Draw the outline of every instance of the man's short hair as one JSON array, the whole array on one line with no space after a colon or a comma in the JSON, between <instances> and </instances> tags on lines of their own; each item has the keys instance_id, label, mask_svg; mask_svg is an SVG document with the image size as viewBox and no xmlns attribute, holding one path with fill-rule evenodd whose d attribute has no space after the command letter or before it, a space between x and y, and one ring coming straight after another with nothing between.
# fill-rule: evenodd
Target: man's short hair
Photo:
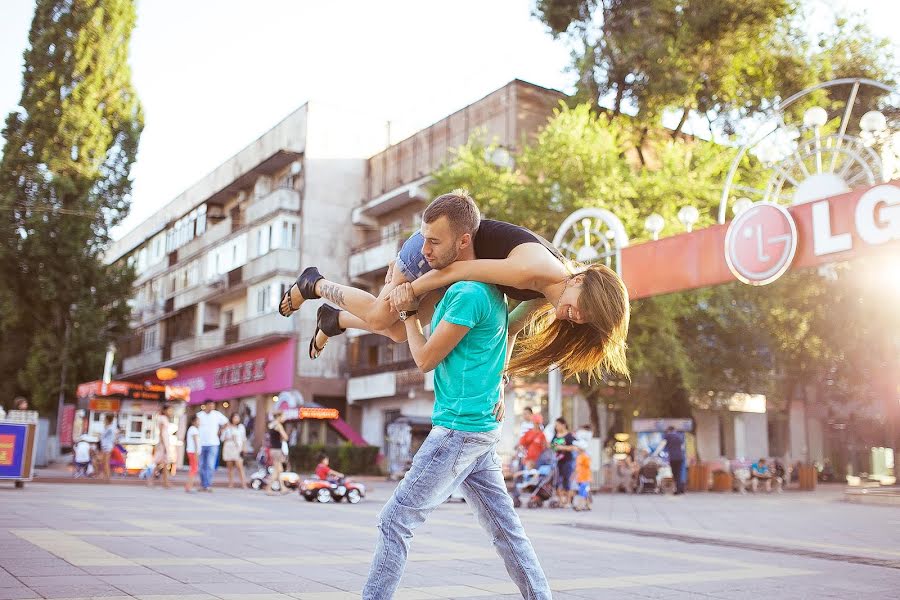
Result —
<instances>
[{"instance_id":1,"label":"man's short hair","mask_svg":"<svg viewBox=\"0 0 900 600\"><path fill-rule=\"evenodd\" d=\"M479 209L467 191L463 189L456 189L449 193L441 195L433 200L426 209L423 215L423 222L430 224L442 217L446 216L455 233L460 235L468 233L474 237L479 227L481 218Z\"/></svg>"}]
</instances>

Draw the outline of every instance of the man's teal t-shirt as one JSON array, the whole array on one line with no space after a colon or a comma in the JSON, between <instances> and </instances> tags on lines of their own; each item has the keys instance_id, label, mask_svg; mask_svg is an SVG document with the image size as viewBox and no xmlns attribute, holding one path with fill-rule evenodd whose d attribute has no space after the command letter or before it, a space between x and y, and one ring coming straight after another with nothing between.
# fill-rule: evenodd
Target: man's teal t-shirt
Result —
<instances>
[{"instance_id":1,"label":"man's teal t-shirt","mask_svg":"<svg viewBox=\"0 0 900 600\"><path fill-rule=\"evenodd\" d=\"M434 332L441 320L470 328L467 334L436 368L434 378L435 402L432 420L434 425L458 430L476 432L490 431L500 426L492 412L499 397L507 346L507 311L503 294L495 287L484 283L464 281L453 284L436 306L431 325Z\"/></svg>"}]
</instances>

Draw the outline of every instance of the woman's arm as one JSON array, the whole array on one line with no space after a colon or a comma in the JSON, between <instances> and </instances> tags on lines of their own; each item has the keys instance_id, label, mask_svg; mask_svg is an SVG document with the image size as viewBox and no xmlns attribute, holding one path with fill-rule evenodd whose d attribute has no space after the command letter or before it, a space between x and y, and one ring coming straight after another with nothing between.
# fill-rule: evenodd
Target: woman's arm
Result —
<instances>
[{"instance_id":1,"label":"woman's arm","mask_svg":"<svg viewBox=\"0 0 900 600\"><path fill-rule=\"evenodd\" d=\"M550 304L546 299L542 298L520 302L509 314L509 336L519 335L535 314L550 309Z\"/></svg>"},{"instance_id":2,"label":"woman's arm","mask_svg":"<svg viewBox=\"0 0 900 600\"><path fill-rule=\"evenodd\" d=\"M536 287L564 279L567 274L563 265L542 245L535 243L526 243L515 248L506 259L482 259L457 261L440 270L432 270L413 282L413 291L418 298L425 293L450 285L459 281L476 281L485 283L538 291Z\"/></svg>"}]
</instances>

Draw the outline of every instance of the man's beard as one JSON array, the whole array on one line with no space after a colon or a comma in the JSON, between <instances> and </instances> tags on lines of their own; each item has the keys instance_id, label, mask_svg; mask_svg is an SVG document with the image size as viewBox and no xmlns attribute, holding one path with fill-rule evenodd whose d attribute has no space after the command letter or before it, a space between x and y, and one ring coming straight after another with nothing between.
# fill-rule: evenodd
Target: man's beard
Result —
<instances>
[{"instance_id":1,"label":"man's beard","mask_svg":"<svg viewBox=\"0 0 900 600\"><path fill-rule=\"evenodd\" d=\"M459 252L454 250L449 252L443 256L437 257L433 263L429 263L429 266L433 269L442 269L446 267L457 260Z\"/></svg>"}]
</instances>

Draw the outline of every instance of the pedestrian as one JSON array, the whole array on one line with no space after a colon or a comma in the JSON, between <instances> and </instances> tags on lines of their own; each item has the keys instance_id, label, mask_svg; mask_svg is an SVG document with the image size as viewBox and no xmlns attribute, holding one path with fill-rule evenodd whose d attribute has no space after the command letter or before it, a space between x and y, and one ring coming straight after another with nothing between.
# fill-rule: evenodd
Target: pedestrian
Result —
<instances>
[{"instance_id":1,"label":"pedestrian","mask_svg":"<svg viewBox=\"0 0 900 600\"><path fill-rule=\"evenodd\" d=\"M515 314L508 321L504 296L495 286L465 280L451 285L435 308L433 316L427 314L427 300L419 313L419 301L409 284L398 285L389 298L403 325L412 357L422 373L434 370L435 401L432 417L433 428L414 457L411 467L383 508L379 517L379 538L362 596L363 600L387 600L394 596L405 568L413 531L458 488L490 537L509 574L523 596L531 600L550 600L550 586L508 494L496 450L501 437L499 423L503 407L503 376L506 366L509 330L516 334L523 325ZM472 239L479 226L479 211L469 197L443 197L429 205L423 216L423 257L432 266L476 259ZM430 322L432 334L426 339L421 329Z\"/></svg>"},{"instance_id":2,"label":"pedestrian","mask_svg":"<svg viewBox=\"0 0 900 600\"><path fill-rule=\"evenodd\" d=\"M222 427L228 423L227 417L216 409L214 401L208 400L202 406L202 410L197 415L199 422L198 430L201 445L199 466L201 487L204 492L212 492L212 486L220 444L220 434Z\"/></svg>"},{"instance_id":3,"label":"pedestrian","mask_svg":"<svg viewBox=\"0 0 900 600\"><path fill-rule=\"evenodd\" d=\"M190 424L185 437L185 449L188 461L189 468L188 477L185 487L185 491L189 493L194 492L194 486L199 469L199 463L198 454L201 447L199 429L199 419L196 414L190 419Z\"/></svg>"},{"instance_id":4,"label":"pedestrian","mask_svg":"<svg viewBox=\"0 0 900 600\"><path fill-rule=\"evenodd\" d=\"M521 438L530 430L534 429L534 415L532 407L524 407L522 414L522 420L520 424L519 433L519 438Z\"/></svg>"},{"instance_id":5,"label":"pedestrian","mask_svg":"<svg viewBox=\"0 0 900 600\"><path fill-rule=\"evenodd\" d=\"M93 475L93 468L92 464L94 453L92 446L86 439L88 436L82 434L79 438L73 449L75 468L74 477L87 477Z\"/></svg>"},{"instance_id":6,"label":"pedestrian","mask_svg":"<svg viewBox=\"0 0 900 600\"><path fill-rule=\"evenodd\" d=\"M239 415L236 411L231 416L230 420L222 432L222 459L226 463L228 471L228 487L233 488L234 471L237 471L241 489L246 488L246 484L243 460L243 455L247 445L247 433Z\"/></svg>"},{"instance_id":7,"label":"pedestrian","mask_svg":"<svg viewBox=\"0 0 900 600\"><path fill-rule=\"evenodd\" d=\"M286 487L281 481L281 476L284 471L284 462L286 461L288 452L287 443L287 435L283 426L284 416L282 412L276 412L273 417L268 426L268 439L270 459L272 464L273 470L269 484L268 495L274 495L283 494L288 491ZM275 482L278 482L280 492L276 493L274 489Z\"/></svg>"},{"instance_id":8,"label":"pedestrian","mask_svg":"<svg viewBox=\"0 0 900 600\"><path fill-rule=\"evenodd\" d=\"M531 469L535 468L537 462L541 454L547 447L547 441L541 429L544 420L540 414L532 414L532 428L524 433L520 438L519 445L524 449L524 468Z\"/></svg>"},{"instance_id":9,"label":"pedestrian","mask_svg":"<svg viewBox=\"0 0 900 600\"><path fill-rule=\"evenodd\" d=\"M667 452L674 482L676 487L675 495L679 495L684 494L685 488L682 473L685 459L683 439L673 426L668 426L664 436L664 448Z\"/></svg>"},{"instance_id":10,"label":"pedestrian","mask_svg":"<svg viewBox=\"0 0 900 600\"><path fill-rule=\"evenodd\" d=\"M574 494L572 487L572 481L575 465L575 459L574 452L578 449L574 446L575 436L569 431L567 422L564 418L560 417L555 420L555 434L550 447L556 452L558 477L557 492L561 508L566 508L571 504Z\"/></svg>"},{"instance_id":11,"label":"pedestrian","mask_svg":"<svg viewBox=\"0 0 900 600\"><path fill-rule=\"evenodd\" d=\"M591 510L592 500L590 486L592 478L591 460L588 451L588 442L582 439L576 439L574 444L578 450L575 469L575 481L577 485L577 497L573 503L573 507L576 511L585 510Z\"/></svg>"},{"instance_id":12,"label":"pedestrian","mask_svg":"<svg viewBox=\"0 0 900 600\"><path fill-rule=\"evenodd\" d=\"M108 412L104 417L104 429L100 437L100 454L99 458L104 480L109 483L111 475L110 461L112 452L116 444L118 431L114 424L114 415Z\"/></svg>"},{"instance_id":13,"label":"pedestrian","mask_svg":"<svg viewBox=\"0 0 900 600\"><path fill-rule=\"evenodd\" d=\"M170 444L171 421L173 410L171 405L163 405L156 419L157 431L159 438L158 442L154 449L152 461L153 468L148 480L148 486L153 488L156 471L160 470L163 488L170 488L168 480L170 456L172 452Z\"/></svg>"}]
</instances>

